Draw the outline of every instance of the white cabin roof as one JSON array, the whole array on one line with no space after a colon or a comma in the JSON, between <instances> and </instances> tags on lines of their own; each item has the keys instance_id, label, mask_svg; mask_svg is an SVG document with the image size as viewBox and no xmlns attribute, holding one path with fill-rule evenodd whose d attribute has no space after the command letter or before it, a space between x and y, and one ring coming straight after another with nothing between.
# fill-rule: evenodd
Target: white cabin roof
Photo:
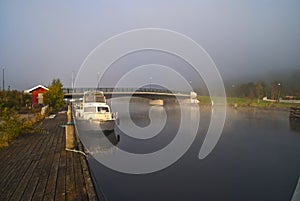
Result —
<instances>
[{"instance_id":1,"label":"white cabin roof","mask_svg":"<svg viewBox=\"0 0 300 201\"><path fill-rule=\"evenodd\" d=\"M24 90L24 93L30 93L35 90L39 88L42 88L48 91L49 89L46 87L42 85L38 85L30 89Z\"/></svg>"}]
</instances>

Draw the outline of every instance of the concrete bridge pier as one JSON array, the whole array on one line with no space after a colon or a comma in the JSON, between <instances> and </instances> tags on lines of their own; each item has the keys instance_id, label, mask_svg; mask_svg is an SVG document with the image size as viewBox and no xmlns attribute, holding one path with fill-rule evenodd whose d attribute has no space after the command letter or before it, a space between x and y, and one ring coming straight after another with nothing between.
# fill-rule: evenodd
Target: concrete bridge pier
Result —
<instances>
[{"instance_id":1,"label":"concrete bridge pier","mask_svg":"<svg viewBox=\"0 0 300 201\"><path fill-rule=\"evenodd\" d=\"M153 100L150 100L149 103L151 105L163 106L164 105L164 101L161 99L157 99Z\"/></svg>"}]
</instances>

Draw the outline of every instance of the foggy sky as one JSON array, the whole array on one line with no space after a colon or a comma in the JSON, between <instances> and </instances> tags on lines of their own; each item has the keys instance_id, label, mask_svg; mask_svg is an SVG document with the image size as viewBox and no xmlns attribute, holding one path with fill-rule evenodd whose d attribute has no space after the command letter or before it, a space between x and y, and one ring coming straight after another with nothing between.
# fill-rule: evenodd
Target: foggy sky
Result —
<instances>
[{"instance_id":1,"label":"foggy sky","mask_svg":"<svg viewBox=\"0 0 300 201\"><path fill-rule=\"evenodd\" d=\"M1 72L0 83L2 89L2 68L5 68L5 85L20 90L30 88L38 84L48 85L53 78L60 78L65 86L71 86L71 75L73 70L76 74L84 60L88 55L98 44L115 35L132 29L153 27L173 30L186 35L201 45L212 57L224 80L234 80L240 77L254 77L267 75L271 72L283 69L300 69L300 0L286 0L264 1L260 0L248 1L231 0L217 1L213 0L199 1L176 1L172 0L162 1L157 0L147 1L98 1L94 0L88 1L77 0L59 1L54 0L48 1L28 1L0 0L0 62ZM170 67L180 69L179 64L174 64L175 60L169 63ZM133 66L131 62L123 62L119 66Z\"/></svg>"}]
</instances>

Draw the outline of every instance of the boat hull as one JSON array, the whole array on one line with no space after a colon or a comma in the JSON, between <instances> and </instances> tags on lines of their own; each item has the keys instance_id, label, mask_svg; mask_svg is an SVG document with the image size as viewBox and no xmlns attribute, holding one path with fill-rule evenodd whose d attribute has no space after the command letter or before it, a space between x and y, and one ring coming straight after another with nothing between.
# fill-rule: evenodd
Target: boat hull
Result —
<instances>
[{"instance_id":1,"label":"boat hull","mask_svg":"<svg viewBox=\"0 0 300 201\"><path fill-rule=\"evenodd\" d=\"M90 131L89 130L99 131L101 130L105 132L106 131L113 131L115 126L115 120L92 120L76 119L76 126L80 128L80 130Z\"/></svg>"}]
</instances>

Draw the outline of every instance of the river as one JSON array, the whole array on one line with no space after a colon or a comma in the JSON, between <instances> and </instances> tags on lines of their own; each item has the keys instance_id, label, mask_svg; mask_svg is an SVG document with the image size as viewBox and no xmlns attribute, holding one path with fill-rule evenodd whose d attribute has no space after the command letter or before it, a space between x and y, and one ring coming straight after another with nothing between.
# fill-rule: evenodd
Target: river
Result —
<instances>
[{"instance_id":1,"label":"river","mask_svg":"<svg viewBox=\"0 0 300 201\"><path fill-rule=\"evenodd\" d=\"M102 198L111 201L133 201L137 200L148 201L158 200L169 201L181 200L194 201L202 200L207 201L213 200L244 201L269 201L287 201L291 199L300 174L300 135L299 128L300 122L290 124L288 117L288 111L282 110L272 110L244 108L227 108L226 119L222 134L217 144L211 153L205 159L199 160L198 155L209 125L211 114L211 108L201 106L199 128L194 141L185 154L173 164L162 170L146 174L130 174L118 172L107 167L98 162L92 157L88 157L89 166L96 181L97 189L100 193ZM104 150L102 154L112 153L117 149L138 154L144 154L160 150L173 141L179 127L181 115L187 115L187 119L192 117L187 113L181 113L178 105L169 104L163 107L158 105L153 108L155 120L150 121L148 113L150 106L143 102L130 103L130 117L119 112L119 125L126 126L130 118L138 126L142 128L151 124L166 122L160 133L148 139L136 139L126 134L117 126L112 136L119 136L119 142L111 140L116 145ZM95 139L90 147L100 145ZM185 130L186 135L189 136L189 130ZM185 106L187 109L194 106Z\"/></svg>"}]
</instances>

